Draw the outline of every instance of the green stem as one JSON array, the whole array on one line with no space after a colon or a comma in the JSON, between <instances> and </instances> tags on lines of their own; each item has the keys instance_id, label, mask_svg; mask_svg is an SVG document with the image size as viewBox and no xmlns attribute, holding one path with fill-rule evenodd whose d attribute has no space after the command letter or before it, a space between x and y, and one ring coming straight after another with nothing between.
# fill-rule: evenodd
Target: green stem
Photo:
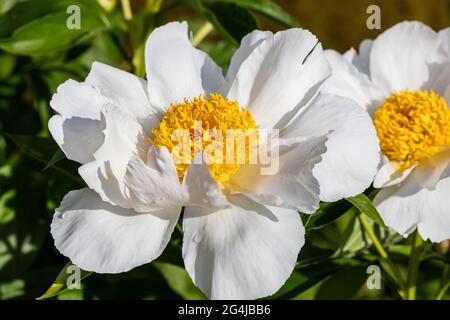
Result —
<instances>
[{"instance_id":1,"label":"green stem","mask_svg":"<svg viewBox=\"0 0 450 320\"><path fill-rule=\"evenodd\" d=\"M144 42L136 48L134 53L133 55L132 62L134 69L134 74L142 78L145 77L145 71L146 73L145 66L145 42Z\"/></svg>"},{"instance_id":2,"label":"green stem","mask_svg":"<svg viewBox=\"0 0 450 320\"><path fill-rule=\"evenodd\" d=\"M121 0L122 9L124 17L125 20L128 21L132 20L133 16L132 10L131 9L130 0Z\"/></svg>"},{"instance_id":3,"label":"green stem","mask_svg":"<svg viewBox=\"0 0 450 320\"><path fill-rule=\"evenodd\" d=\"M417 228L412 235L412 239L410 259L408 272L407 283L407 290L406 295L408 300L416 300L416 288L417 276L419 268L421 255L421 248L422 240L418 233Z\"/></svg>"},{"instance_id":4,"label":"green stem","mask_svg":"<svg viewBox=\"0 0 450 320\"><path fill-rule=\"evenodd\" d=\"M199 45L213 29L214 28L212 24L208 21L203 24L194 36L192 41L192 45L195 47Z\"/></svg>"},{"instance_id":5,"label":"green stem","mask_svg":"<svg viewBox=\"0 0 450 320\"><path fill-rule=\"evenodd\" d=\"M450 280L442 286L439 291L437 295L436 296L435 300L442 300L442 299L450 286Z\"/></svg>"},{"instance_id":6,"label":"green stem","mask_svg":"<svg viewBox=\"0 0 450 320\"><path fill-rule=\"evenodd\" d=\"M436 295L435 300L442 300L446 292L450 286L450 282L449 273L450 267L447 263L447 265L445 265L442 276L441 285L437 294Z\"/></svg>"},{"instance_id":7,"label":"green stem","mask_svg":"<svg viewBox=\"0 0 450 320\"><path fill-rule=\"evenodd\" d=\"M357 215L360 222L368 236L372 241L374 246L380 255L383 260L388 264L391 269L400 288L399 293L400 297L404 298L405 294L404 295L405 289L405 283L402 276L400 272L396 266L389 257L383 246L370 225L363 214L360 213Z\"/></svg>"}]
</instances>

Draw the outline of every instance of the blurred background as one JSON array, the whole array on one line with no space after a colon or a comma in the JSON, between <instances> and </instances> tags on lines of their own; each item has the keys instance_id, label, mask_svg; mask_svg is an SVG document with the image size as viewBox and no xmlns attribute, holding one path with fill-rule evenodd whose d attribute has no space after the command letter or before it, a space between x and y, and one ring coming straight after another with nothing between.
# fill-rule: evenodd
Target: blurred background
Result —
<instances>
[{"instance_id":1,"label":"blurred background","mask_svg":"<svg viewBox=\"0 0 450 320\"><path fill-rule=\"evenodd\" d=\"M241 37L254 28L267 29L275 31L298 25L315 33L326 48L332 48L342 52L359 45L364 38L373 38L389 27L403 20L419 20L437 30L450 26L450 2L446 0L394 0L388 1L366 0L333 0L191 1L131 0L131 20L124 11L121 1L95 0L0 0L0 299L35 299L47 290L68 261L55 250L49 230L52 215L64 195L70 190L84 187L77 173L77 164L65 159L49 135L46 125L52 114L49 102L58 85L70 78L83 81L93 61L97 60L143 76L143 43L153 28L171 20L188 20L195 35L205 30L205 22L212 21L215 28L202 39L199 47L207 52L225 69ZM307 246L303 249L296 270L285 286L273 298L322 299L347 298L382 299L398 298L386 279L381 290L369 293L363 285L367 277L366 267L378 259L361 231L351 211L332 223L318 223L308 234ZM81 289L65 291L53 299L191 299L204 297L192 284L183 267L180 248L181 234L176 232L166 252L155 262L120 275L91 275L84 280ZM420 277L419 297L428 297L440 287L442 274L449 262L448 255L441 254L440 258L424 263ZM407 261L407 250L398 237L378 231L399 264ZM82 30L69 30L64 26L68 16L66 9L70 4L77 4L81 9ZM367 7L374 4L381 8L381 30L370 30L366 28ZM334 212L345 212L351 208L345 203L339 203L332 208ZM448 249L445 244L431 250L445 253Z\"/></svg>"}]
</instances>

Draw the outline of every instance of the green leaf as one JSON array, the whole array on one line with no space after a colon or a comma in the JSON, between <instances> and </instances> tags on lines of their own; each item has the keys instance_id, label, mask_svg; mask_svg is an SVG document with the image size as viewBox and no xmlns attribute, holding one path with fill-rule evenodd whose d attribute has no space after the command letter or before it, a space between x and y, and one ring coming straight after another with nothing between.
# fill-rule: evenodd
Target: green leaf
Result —
<instances>
[{"instance_id":1,"label":"green leaf","mask_svg":"<svg viewBox=\"0 0 450 320\"><path fill-rule=\"evenodd\" d=\"M307 215L307 218L305 223L305 227L306 231L315 230L319 229L330 223L331 223L340 217L348 211L352 206L348 202L344 200L340 200L340 201L332 203L326 202L321 202L319 209L315 213L311 215Z\"/></svg>"},{"instance_id":2,"label":"green leaf","mask_svg":"<svg viewBox=\"0 0 450 320\"><path fill-rule=\"evenodd\" d=\"M12 74L16 65L16 59L17 58L12 55L8 54L4 53L6 54L0 54L0 65L2 66L0 69L0 78L1 80L9 78Z\"/></svg>"},{"instance_id":3,"label":"green leaf","mask_svg":"<svg viewBox=\"0 0 450 320\"><path fill-rule=\"evenodd\" d=\"M77 5L80 9L80 29L69 29L66 24L71 14L66 12L67 8L71 2L59 0L52 4L44 11L46 0L43 4L36 1L32 1L21 3L9 11L4 17L0 18L0 30L2 30L2 26L8 25L7 32L2 32L3 37L13 30L13 33L8 37L4 38L0 38L0 48L10 53L22 55L47 55L51 54L55 51L66 49L76 44L93 31L106 27L105 21L107 20L100 7L91 5L84 1L80 1ZM32 14L28 12L35 10Z\"/></svg>"},{"instance_id":4,"label":"green leaf","mask_svg":"<svg viewBox=\"0 0 450 320\"><path fill-rule=\"evenodd\" d=\"M299 295L305 291L331 276L331 275L337 271L362 265L358 260L344 258L342 259L328 260L322 263L318 263L313 265L296 269L287 282L277 293L270 297L272 299L294 299Z\"/></svg>"},{"instance_id":5,"label":"green leaf","mask_svg":"<svg viewBox=\"0 0 450 320\"><path fill-rule=\"evenodd\" d=\"M385 225L381 217L376 209L373 205L369 198L368 198L363 194L359 194L359 195L345 199L351 203L363 213L373 220L374 222L383 227L385 227Z\"/></svg>"},{"instance_id":6,"label":"green leaf","mask_svg":"<svg viewBox=\"0 0 450 320\"><path fill-rule=\"evenodd\" d=\"M70 261L61 271L58 275L54 282L44 294L37 298L37 300L42 300L50 298L55 296L67 290L68 290L67 285L68 278L72 275L73 275L73 272L68 272L68 268L73 265ZM85 271L80 269L81 271L80 277L80 281L92 274L92 272Z\"/></svg>"},{"instance_id":7,"label":"green leaf","mask_svg":"<svg viewBox=\"0 0 450 320\"><path fill-rule=\"evenodd\" d=\"M358 267L356 268L351 268L340 270L332 275L321 284L319 289L316 294L315 299L323 300L338 299L353 299L366 281L367 277L366 268L364 267Z\"/></svg>"},{"instance_id":8,"label":"green leaf","mask_svg":"<svg viewBox=\"0 0 450 320\"><path fill-rule=\"evenodd\" d=\"M179 3L189 6L196 10L210 21L218 32L234 45L238 45L243 36L257 28L257 23L253 16L249 13L247 9L241 7L233 3L217 1L216 2L204 3L200 0L179 0Z\"/></svg>"},{"instance_id":9,"label":"green leaf","mask_svg":"<svg viewBox=\"0 0 450 320\"><path fill-rule=\"evenodd\" d=\"M201 300L205 299L205 297L198 288L194 285L185 268L175 265L168 263L158 262L154 262L153 265L155 267L159 270L171 289L185 299L194 300Z\"/></svg>"},{"instance_id":10,"label":"green leaf","mask_svg":"<svg viewBox=\"0 0 450 320\"><path fill-rule=\"evenodd\" d=\"M45 169L52 167L59 172L65 175L83 186L84 184L83 180L78 176L77 169L77 164L74 162L60 157L58 151L59 147L55 143L52 138L46 138L29 135L19 135L7 134L8 137L27 155L45 164Z\"/></svg>"},{"instance_id":11,"label":"green leaf","mask_svg":"<svg viewBox=\"0 0 450 320\"><path fill-rule=\"evenodd\" d=\"M65 156L61 149L58 148L46 165L43 170L44 171L51 167L61 160L65 158Z\"/></svg>"},{"instance_id":12,"label":"green leaf","mask_svg":"<svg viewBox=\"0 0 450 320\"><path fill-rule=\"evenodd\" d=\"M39 18L52 13L65 13L68 18L69 14L66 13L67 8L74 4L80 7L81 14L86 13L99 12L103 11L100 6L95 3L95 1L87 0L77 0L76 3L72 0L45 0L33 1L27 0L29 1L19 1L9 6L7 11L0 15L0 37L5 37L9 36L17 29ZM65 23L62 27L65 27Z\"/></svg>"},{"instance_id":13,"label":"green leaf","mask_svg":"<svg viewBox=\"0 0 450 320\"><path fill-rule=\"evenodd\" d=\"M282 24L287 27L298 27L299 25L295 18L294 18L286 12L279 6L270 0L202 0L202 4L220 3L224 3L233 4L264 16L272 20Z\"/></svg>"},{"instance_id":14,"label":"green leaf","mask_svg":"<svg viewBox=\"0 0 450 320\"><path fill-rule=\"evenodd\" d=\"M13 140L21 150L25 152L29 156L37 160L46 164L47 164L50 158L51 160L53 156L58 148L54 141L50 138L46 138L29 135L19 135L7 134L7 136Z\"/></svg>"},{"instance_id":15,"label":"green leaf","mask_svg":"<svg viewBox=\"0 0 450 320\"><path fill-rule=\"evenodd\" d=\"M257 23L253 16L249 12L249 11L233 4L216 2L218 3L204 4L203 14L209 19L216 29L228 39L232 41L237 45L245 35L258 28Z\"/></svg>"}]
</instances>

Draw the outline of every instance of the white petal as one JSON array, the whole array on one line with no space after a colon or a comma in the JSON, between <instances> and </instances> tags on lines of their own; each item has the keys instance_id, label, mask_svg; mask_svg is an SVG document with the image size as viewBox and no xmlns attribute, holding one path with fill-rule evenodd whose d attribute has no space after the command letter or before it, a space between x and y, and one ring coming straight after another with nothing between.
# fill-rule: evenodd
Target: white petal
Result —
<instances>
[{"instance_id":1,"label":"white petal","mask_svg":"<svg viewBox=\"0 0 450 320\"><path fill-rule=\"evenodd\" d=\"M127 189L124 183L124 178L127 165L133 156L137 155L143 158L150 146L143 128L137 122L133 117L113 106L108 106L103 110L105 125L104 133L105 137L104 142L100 148L94 154L95 161L85 164L79 168L79 173L90 188L98 192L103 200L112 204L121 206L125 208L131 208L127 194Z\"/></svg>"},{"instance_id":2,"label":"white petal","mask_svg":"<svg viewBox=\"0 0 450 320\"><path fill-rule=\"evenodd\" d=\"M242 196L235 196L232 200L234 207L213 212L201 207L186 207L183 222L184 235L183 244L183 255L186 269L194 282L210 299L253 299L271 295L279 289L290 275L295 265L298 254L304 243L304 229L297 212L293 210L262 206Z\"/></svg>"},{"instance_id":3,"label":"white petal","mask_svg":"<svg viewBox=\"0 0 450 320\"><path fill-rule=\"evenodd\" d=\"M319 95L311 104L281 136L285 137L306 136L321 136L328 133L328 139L326 143L327 150L322 156L322 161L315 165L313 172L314 176L318 181L320 186L320 200L332 202L347 197L357 195L370 186L375 175L380 158L378 139L371 119L368 114L355 103L349 99L332 95Z\"/></svg>"},{"instance_id":4,"label":"white petal","mask_svg":"<svg viewBox=\"0 0 450 320\"><path fill-rule=\"evenodd\" d=\"M322 156L326 150L325 145L326 137L313 137L311 138L296 139L294 143L281 146L286 151L280 152L279 160L272 154L272 161L278 161L278 163L271 163L278 165L277 171L272 172L269 176L262 174L262 165L245 165L232 177L233 187L232 191L235 193L243 193L252 199L260 203L294 209L307 213L312 213L316 211L319 205L319 183L313 175L313 167L322 160Z\"/></svg>"},{"instance_id":5,"label":"white petal","mask_svg":"<svg viewBox=\"0 0 450 320\"><path fill-rule=\"evenodd\" d=\"M441 65L441 69L437 76L435 77L433 82L431 85L431 89L435 92L442 97L443 97L447 104L448 105L450 105L450 59L449 62Z\"/></svg>"},{"instance_id":6,"label":"white petal","mask_svg":"<svg viewBox=\"0 0 450 320\"><path fill-rule=\"evenodd\" d=\"M107 102L105 98L101 96L95 88L88 84L84 83L80 83L73 80L68 80L57 87L57 91L53 96L50 102L50 106L60 114L50 118L49 125L49 130L53 137L65 154L68 159L76 161L83 164L93 160L93 153L99 147L103 140L102 126L100 119L101 109Z\"/></svg>"},{"instance_id":7,"label":"white petal","mask_svg":"<svg viewBox=\"0 0 450 320\"><path fill-rule=\"evenodd\" d=\"M241 41L240 47L236 50L231 60L229 68L226 75L226 79L230 85L236 76L242 63L248 58L255 48L261 44L265 40L273 36L272 32L266 31L254 30L254 31L246 35Z\"/></svg>"},{"instance_id":8,"label":"white petal","mask_svg":"<svg viewBox=\"0 0 450 320\"><path fill-rule=\"evenodd\" d=\"M346 60L352 64L361 72L365 74L370 77L370 72L369 68L370 62L370 54L374 40L366 39L360 43L359 50L359 54L352 48L343 55Z\"/></svg>"},{"instance_id":9,"label":"white petal","mask_svg":"<svg viewBox=\"0 0 450 320\"><path fill-rule=\"evenodd\" d=\"M57 208L51 225L51 231L57 249L79 267L84 270L100 273L117 273L124 272L153 260L159 256L166 246L178 218L181 208L173 208L151 213L138 214L133 211L110 205L102 201L94 191L86 188L81 190L71 191L65 196L59 208Z\"/></svg>"},{"instance_id":10,"label":"white petal","mask_svg":"<svg viewBox=\"0 0 450 320\"><path fill-rule=\"evenodd\" d=\"M203 206L208 207L221 208L228 204L228 201L217 183L211 175L208 168L208 165L203 153L198 153L195 157L192 164L187 168L183 181L183 188L188 197L187 201L187 205L192 206Z\"/></svg>"},{"instance_id":11,"label":"white petal","mask_svg":"<svg viewBox=\"0 0 450 320\"><path fill-rule=\"evenodd\" d=\"M442 42L443 45L447 52L450 58L450 27L447 28L443 29L438 32L439 37Z\"/></svg>"},{"instance_id":12,"label":"white petal","mask_svg":"<svg viewBox=\"0 0 450 320\"><path fill-rule=\"evenodd\" d=\"M375 177L373 185L376 188L384 188L390 186L400 183L407 178L410 173L414 170L415 166L411 166L411 167L403 171L398 171L399 164L395 162L390 161L383 155L380 163L379 168Z\"/></svg>"},{"instance_id":13,"label":"white petal","mask_svg":"<svg viewBox=\"0 0 450 320\"><path fill-rule=\"evenodd\" d=\"M373 81L383 88L384 92L389 95L392 92L407 89L411 90L428 89L434 78L440 71L440 64L448 60L447 54L441 43L437 33L427 26L419 22L402 22L387 30L377 38L374 41L371 52L370 61L370 74Z\"/></svg>"},{"instance_id":14,"label":"white petal","mask_svg":"<svg viewBox=\"0 0 450 320\"><path fill-rule=\"evenodd\" d=\"M298 111L302 107L316 94L321 84L330 74L330 67L323 54L322 47L315 36L306 30L296 29L279 32L272 37L268 38L253 50L246 60L242 63L228 94L228 98L238 101L241 106L249 107L257 123L263 128L282 128L289 123Z\"/></svg>"},{"instance_id":15,"label":"white petal","mask_svg":"<svg viewBox=\"0 0 450 320\"><path fill-rule=\"evenodd\" d=\"M53 96L50 102L51 107L65 118L78 117L96 120L100 120L101 112L102 107L107 103L107 99L99 94L98 90L89 84L85 83L80 83L70 79L58 86L57 91Z\"/></svg>"},{"instance_id":16,"label":"white petal","mask_svg":"<svg viewBox=\"0 0 450 320\"><path fill-rule=\"evenodd\" d=\"M450 202L449 198L450 192L450 178L448 177L438 182L434 190L424 189L421 195L422 199L417 201L421 204L421 220L418 226L419 233L423 239L429 239L433 242L439 242L450 239Z\"/></svg>"},{"instance_id":17,"label":"white petal","mask_svg":"<svg viewBox=\"0 0 450 320\"><path fill-rule=\"evenodd\" d=\"M110 104L112 104L129 113L150 133L152 128L158 125L161 114L159 111L151 107L149 101L147 93L147 81L132 74L99 62L94 62L87 78L86 82L97 88L102 96L106 98Z\"/></svg>"},{"instance_id":18,"label":"white petal","mask_svg":"<svg viewBox=\"0 0 450 320\"><path fill-rule=\"evenodd\" d=\"M429 188L429 181L423 179L423 173L416 169L400 184L383 189L378 193L374 200L376 206L386 225L390 227L401 234L406 237L410 233L417 227L421 236L425 239L429 239L434 242L439 242L450 238L450 213L448 209L450 206L448 194L450 194L450 177L445 177L438 181L434 188ZM433 176L432 171L429 175Z\"/></svg>"},{"instance_id":19,"label":"white petal","mask_svg":"<svg viewBox=\"0 0 450 320\"><path fill-rule=\"evenodd\" d=\"M332 50L326 50L325 54L333 70L333 74L324 84L321 89L321 93L328 93L346 97L351 99L367 110L371 114L373 114L378 106L382 103L384 97L380 89L370 81L367 75L361 72L353 65L337 52Z\"/></svg>"},{"instance_id":20,"label":"white petal","mask_svg":"<svg viewBox=\"0 0 450 320\"><path fill-rule=\"evenodd\" d=\"M186 202L184 193L181 187L176 169L170 154L166 147L158 148L152 146L149 150L147 164L137 157L133 157L128 165L125 177L125 183L128 188L133 207L136 211L141 212L153 211L172 206L181 206Z\"/></svg>"},{"instance_id":21,"label":"white petal","mask_svg":"<svg viewBox=\"0 0 450 320\"><path fill-rule=\"evenodd\" d=\"M100 147L103 142L104 136L102 132L103 126L101 121L87 118L71 117L73 118L65 118L59 115L54 115L49 121L48 126L51 134L68 159L84 164L94 160L93 153Z\"/></svg>"},{"instance_id":22,"label":"white petal","mask_svg":"<svg viewBox=\"0 0 450 320\"><path fill-rule=\"evenodd\" d=\"M380 190L374 199L373 202L377 210L382 218L385 225L391 228L406 238L410 233L414 231L420 219L420 214L416 207L416 203L408 198L411 193L410 188L402 183L395 185Z\"/></svg>"},{"instance_id":23,"label":"white petal","mask_svg":"<svg viewBox=\"0 0 450 320\"><path fill-rule=\"evenodd\" d=\"M220 68L209 58L207 54L193 47L188 36L188 26L186 22L172 22L155 29L151 34L147 41L145 51L146 68L147 74L149 95L151 104L164 111L172 103L179 102L183 102L185 98L192 99L202 94L207 95L214 92L219 92L225 83Z\"/></svg>"},{"instance_id":24,"label":"white petal","mask_svg":"<svg viewBox=\"0 0 450 320\"><path fill-rule=\"evenodd\" d=\"M420 185L428 189L434 189L439 182L440 181L450 176L450 148L435 155L431 158L423 161L414 169L414 173L416 181L420 181Z\"/></svg>"}]
</instances>

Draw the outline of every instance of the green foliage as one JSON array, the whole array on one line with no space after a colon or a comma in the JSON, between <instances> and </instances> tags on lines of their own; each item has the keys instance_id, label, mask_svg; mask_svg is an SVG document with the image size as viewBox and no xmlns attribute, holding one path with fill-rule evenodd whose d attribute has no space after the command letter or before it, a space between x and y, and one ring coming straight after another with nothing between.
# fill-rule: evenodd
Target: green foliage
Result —
<instances>
[{"instance_id":1,"label":"green foliage","mask_svg":"<svg viewBox=\"0 0 450 320\"><path fill-rule=\"evenodd\" d=\"M359 194L359 195L346 199L350 202L364 214L368 216L370 218L376 223L383 227L385 227L385 226L382 219L376 209L373 205L369 198L363 194Z\"/></svg>"},{"instance_id":2,"label":"green foliage","mask_svg":"<svg viewBox=\"0 0 450 320\"><path fill-rule=\"evenodd\" d=\"M70 267L74 265L70 262L66 264L66 266L61 271L53 283L50 287L44 294L37 298L39 300L47 299L58 295L64 293L67 289L68 291L68 284L67 286L68 279L73 273L68 270L69 266ZM91 274L91 272L83 271L85 270L80 270L80 281L82 280Z\"/></svg>"},{"instance_id":3,"label":"green foliage","mask_svg":"<svg viewBox=\"0 0 450 320\"><path fill-rule=\"evenodd\" d=\"M47 55L52 52L64 50L70 48L84 37L88 36L95 31L106 27L111 24L103 10L93 1L77 1L76 5L78 6L83 15L81 21L80 29L70 29L65 27L68 16L66 10L74 1L62 0L53 1L51 0L44 0L42 1L28 1L20 3L15 6L0 17L0 48L11 53L21 55Z\"/></svg>"}]
</instances>

